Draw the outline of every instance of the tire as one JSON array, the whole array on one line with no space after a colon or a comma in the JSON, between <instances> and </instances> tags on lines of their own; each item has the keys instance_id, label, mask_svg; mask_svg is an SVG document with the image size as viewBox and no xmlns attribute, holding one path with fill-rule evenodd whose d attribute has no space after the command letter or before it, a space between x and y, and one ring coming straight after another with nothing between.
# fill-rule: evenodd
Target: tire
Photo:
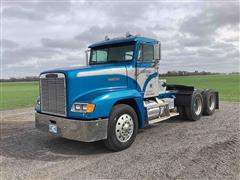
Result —
<instances>
[{"instance_id":1,"label":"tire","mask_svg":"<svg viewBox=\"0 0 240 180\"><path fill-rule=\"evenodd\" d=\"M185 120L183 119L187 119L185 111L185 107L183 106L179 106L178 105L177 110L179 114L179 118Z\"/></svg>"},{"instance_id":2,"label":"tire","mask_svg":"<svg viewBox=\"0 0 240 180\"><path fill-rule=\"evenodd\" d=\"M134 142L138 129L138 119L137 115L135 111L131 106L124 104L119 104L115 106L114 106L110 114L108 125L108 135L107 140L104 141L105 146L109 149L113 151L120 151L129 147Z\"/></svg>"},{"instance_id":3,"label":"tire","mask_svg":"<svg viewBox=\"0 0 240 180\"><path fill-rule=\"evenodd\" d=\"M192 121L196 121L200 119L202 115L203 111L203 98L201 92L203 92L199 90L195 90L192 95L191 104L189 107L185 107L185 111L187 119Z\"/></svg>"},{"instance_id":4,"label":"tire","mask_svg":"<svg viewBox=\"0 0 240 180\"><path fill-rule=\"evenodd\" d=\"M204 104L203 113L205 115L211 115L215 112L216 106L216 96L215 92L214 92L211 90L207 90L203 92L203 100Z\"/></svg>"}]
</instances>

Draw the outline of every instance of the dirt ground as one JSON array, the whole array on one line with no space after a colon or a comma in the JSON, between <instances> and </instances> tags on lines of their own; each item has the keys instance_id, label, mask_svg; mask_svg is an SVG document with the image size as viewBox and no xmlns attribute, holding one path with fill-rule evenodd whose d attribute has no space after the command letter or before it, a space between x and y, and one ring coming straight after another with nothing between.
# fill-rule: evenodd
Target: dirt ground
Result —
<instances>
[{"instance_id":1,"label":"dirt ground","mask_svg":"<svg viewBox=\"0 0 240 180\"><path fill-rule=\"evenodd\" d=\"M240 103L233 103L221 102L221 109L217 111L214 115L209 117L205 116L200 120L195 122L191 122L186 120L170 119L149 127L143 130L140 130L134 143L129 149L117 153L113 153L105 149L101 142L91 143L85 143L58 138L39 132L34 126L34 113L33 108L22 109L1 112L1 142L0 146L1 162L1 179L191 179L239 179L240 165L239 144L240 146L240 116L239 111L240 107Z\"/></svg>"}]
</instances>

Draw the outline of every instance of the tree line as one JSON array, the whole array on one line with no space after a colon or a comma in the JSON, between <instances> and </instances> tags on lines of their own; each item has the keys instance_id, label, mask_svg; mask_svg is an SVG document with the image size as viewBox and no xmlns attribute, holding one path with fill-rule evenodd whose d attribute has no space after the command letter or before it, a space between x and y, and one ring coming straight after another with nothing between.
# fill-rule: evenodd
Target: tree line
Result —
<instances>
[{"instance_id":1,"label":"tree line","mask_svg":"<svg viewBox=\"0 0 240 180\"><path fill-rule=\"evenodd\" d=\"M0 82L19 82L34 81L38 81L39 79L39 77L37 76L25 76L27 77L23 77L17 78L13 77L6 79L0 79Z\"/></svg>"},{"instance_id":2,"label":"tree line","mask_svg":"<svg viewBox=\"0 0 240 180\"><path fill-rule=\"evenodd\" d=\"M191 72L187 71L169 71L166 73L160 74L160 76L185 76L200 75L215 75L224 74L222 73L207 72L205 71L195 71ZM231 72L233 73L228 73L231 74L239 74L239 72Z\"/></svg>"}]
</instances>

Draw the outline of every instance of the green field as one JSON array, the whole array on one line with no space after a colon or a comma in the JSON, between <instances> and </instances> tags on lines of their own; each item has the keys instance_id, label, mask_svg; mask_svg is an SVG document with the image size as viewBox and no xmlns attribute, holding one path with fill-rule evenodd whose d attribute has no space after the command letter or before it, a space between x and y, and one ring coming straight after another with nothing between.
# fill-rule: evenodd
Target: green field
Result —
<instances>
[{"instance_id":1,"label":"green field","mask_svg":"<svg viewBox=\"0 0 240 180\"><path fill-rule=\"evenodd\" d=\"M177 84L188 85L192 85L197 88L213 89L218 91L219 92L220 100L223 101L240 101L240 75L204 75L200 76L182 76L168 77L164 77L161 79L166 79L168 84Z\"/></svg>"},{"instance_id":2,"label":"green field","mask_svg":"<svg viewBox=\"0 0 240 180\"><path fill-rule=\"evenodd\" d=\"M5 83L0 83L0 110L13 109L25 107L31 107L34 105L36 98L37 97L39 93L39 89L38 82L3 82Z\"/></svg>"},{"instance_id":3,"label":"green field","mask_svg":"<svg viewBox=\"0 0 240 180\"><path fill-rule=\"evenodd\" d=\"M225 101L240 101L240 75L210 75L206 76L187 76L165 77L161 79L167 79L167 84L177 84L192 85L198 88L210 88L219 91L220 95L220 100ZM10 83L0 83L0 88L1 86L0 93L1 93L0 98L0 110L13 109L25 107L32 107L34 104L37 97L39 93L38 82L12 82Z\"/></svg>"}]
</instances>

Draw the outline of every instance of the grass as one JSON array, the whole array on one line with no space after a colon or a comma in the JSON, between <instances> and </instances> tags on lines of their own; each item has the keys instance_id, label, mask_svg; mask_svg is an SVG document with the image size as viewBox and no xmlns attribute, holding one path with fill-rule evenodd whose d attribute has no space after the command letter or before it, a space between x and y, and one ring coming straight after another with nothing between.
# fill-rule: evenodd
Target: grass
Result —
<instances>
[{"instance_id":1,"label":"grass","mask_svg":"<svg viewBox=\"0 0 240 180\"><path fill-rule=\"evenodd\" d=\"M3 82L5 83L0 83L0 88L1 86L0 93L1 93L0 98L0 110L14 109L19 108L27 107L31 107L34 105L36 98L37 97L39 93L39 89L38 82Z\"/></svg>"},{"instance_id":2,"label":"grass","mask_svg":"<svg viewBox=\"0 0 240 180\"><path fill-rule=\"evenodd\" d=\"M220 100L223 101L240 101L240 75L206 75L204 76L182 76L168 77L164 77L161 79L166 79L168 84L174 84L191 85L197 88L213 89L218 91L219 92Z\"/></svg>"},{"instance_id":3,"label":"grass","mask_svg":"<svg viewBox=\"0 0 240 180\"><path fill-rule=\"evenodd\" d=\"M240 75L207 75L205 76L185 76L165 77L161 79L167 79L167 84L175 84L192 85L198 88L203 88L214 89L220 92L220 101L240 101ZM5 82L0 84L0 110L15 109L17 108L30 107L34 106L37 95L38 97L39 91L38 82Z\"/></svg>"}]
</instances>

